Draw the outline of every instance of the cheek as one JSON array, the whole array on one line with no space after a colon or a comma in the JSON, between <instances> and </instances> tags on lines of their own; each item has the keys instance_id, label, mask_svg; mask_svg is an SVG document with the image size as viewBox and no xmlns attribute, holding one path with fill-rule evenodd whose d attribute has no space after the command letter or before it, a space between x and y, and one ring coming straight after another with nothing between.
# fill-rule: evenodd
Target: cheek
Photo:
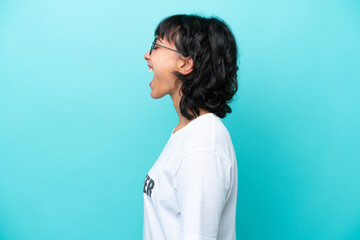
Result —
<instances>
[{"instance_id":1,"label":"cheek","mask_svg":"<svg viewBox=\"0 0 360 240\"><path fill-rule=\"evenodd\" d=\"M158 66L165 71L172 72L174 71L176 66L176 62L173 56L164 56L163 58L159 59L158 58L157 65Z\"/></svg>"},{"instance_id":2,"label":"cheek","mask_svg":"<svg viewBox=\"0 0 360 240\"><path fill-rule=\"evenodd\" d=\"M168 62L164 62L157 65L156 69L154 66L154 76L158 76L156 77L163 81L166 81L174 78L174 74L173 73L174 69L172 65L171 66Z\"/></svg>"},{"instance_id":3,"label":"cheek","mask_svg":"<svg viewBox=\"0 0 360 240\"><path fill-rule=\"evenodd\" d=\"M176 78L173 73L176 69L176 65L177 61L176 62L173 56L162 55L162 57L156 58L154 59L153 63L154 79L155 85L159 88L172 88L174 84L174 82Z\"/></svg>"}]
</instances>

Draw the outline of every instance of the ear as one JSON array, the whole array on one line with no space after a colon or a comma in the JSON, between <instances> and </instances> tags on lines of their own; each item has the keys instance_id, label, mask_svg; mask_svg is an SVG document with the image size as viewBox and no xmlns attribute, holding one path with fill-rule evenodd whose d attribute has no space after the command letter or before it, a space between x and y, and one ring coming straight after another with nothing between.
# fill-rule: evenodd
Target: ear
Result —
<instances>
[{"instance_id":1,"label":"ear","mask_svg":"<svg viewBox=\"0 0 360 240\"><path fill-rule=\"evenodd\" d=\"M184 57L179 59L177 64L178 66L179 72L184 75L186 75L192 72L193 70L193 66L194 64L192 58L189 56L184 58Z\"/></svg>"}]
</instances>

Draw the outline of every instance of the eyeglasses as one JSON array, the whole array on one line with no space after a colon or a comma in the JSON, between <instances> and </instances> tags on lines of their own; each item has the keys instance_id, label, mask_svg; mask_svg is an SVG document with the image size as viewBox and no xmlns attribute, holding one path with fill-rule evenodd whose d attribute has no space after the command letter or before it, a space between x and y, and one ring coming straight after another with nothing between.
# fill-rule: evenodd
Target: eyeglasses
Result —
<instances>
[{"instance_id":1,"label":"eyeglasses","mask_svg":"<svg viewBox=\"0 0 360 240\"><path fill-rule=\"evenodd\" d=\"M152 43L149 53L149 55L151 55L153 48L154 50L155 45L160 46L165 48L176 52L181 53L181 52L175 49L170 48L156 43L157 39L156 37Z\"/></svg>"}]
</instances>

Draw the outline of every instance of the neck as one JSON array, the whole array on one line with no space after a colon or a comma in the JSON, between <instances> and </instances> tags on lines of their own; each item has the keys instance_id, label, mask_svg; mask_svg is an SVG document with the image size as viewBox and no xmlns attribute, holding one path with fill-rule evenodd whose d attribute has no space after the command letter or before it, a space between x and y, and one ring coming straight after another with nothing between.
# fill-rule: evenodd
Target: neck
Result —
<instances>
[{"instance_id":1,"label":"neck","mask_svg":"<svg viewBox=\"0 0 360 240\"><path fill-rule=\"evenodd\" d=\"M174 132L182 128L188 124L188 123L193 120L189 120L181 114L180 109L180 105L181 95L179 94L173 94L169 95L171 96L174 106L179 118L179 122L174 131ZM203 115L210 112L202 108L199 108L199 116ZM176 91L176 93L179 93L179 91Z\"/></svg>"}]
</instances>

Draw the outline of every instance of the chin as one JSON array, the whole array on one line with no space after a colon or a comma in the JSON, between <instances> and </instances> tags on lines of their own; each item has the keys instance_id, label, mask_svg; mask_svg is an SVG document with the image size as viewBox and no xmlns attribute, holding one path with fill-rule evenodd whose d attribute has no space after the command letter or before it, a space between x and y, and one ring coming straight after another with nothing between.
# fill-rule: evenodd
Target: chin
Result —
<instances>
[{"instance_id":1,"label":"chin","mask_svg":"<svg viewBox=\"0 0 360 240\"><path fill-rule=\"evenodd\" d=\"M154 99L158 99L163 97L161 96L157 96L159 95L153 94L151 91L150 96Z\"/></svg>"},{"instance_id":2,"label":"chin","mask_svg":"<svg viewBox=\"0 0 360 240\"><path fill-rule=\"evenodd\" d=\"M158 99L163 97L165 95L157 95L153 93L153 90L150 94L150 96L154 99Z\"/></svg>"}]
</instances>

